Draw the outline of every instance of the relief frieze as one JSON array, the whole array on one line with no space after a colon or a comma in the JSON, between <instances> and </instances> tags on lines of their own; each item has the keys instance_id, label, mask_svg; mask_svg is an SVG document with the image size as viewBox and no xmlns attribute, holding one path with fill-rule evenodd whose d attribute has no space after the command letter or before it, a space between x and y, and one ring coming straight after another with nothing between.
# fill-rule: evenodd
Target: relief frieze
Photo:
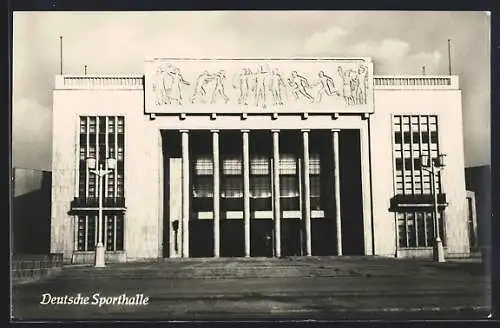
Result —
<instances>
[{"instance_id":1,"label":"relief frieze","mask_svg":"<svg viewBox=\"0 0 500 328\"><path fill-rule=\"evenodd\" d=\"M216 107L218 111L223 110L241 112L264 110L283 111L305 111L309 110L335 112L372 112L372 79L373 67L371 62L363 60L341 61L329 60L188 60L159 59L147 62L146 71L146 113L171 113L207 110Z\"/></svg>"}]
</instances>

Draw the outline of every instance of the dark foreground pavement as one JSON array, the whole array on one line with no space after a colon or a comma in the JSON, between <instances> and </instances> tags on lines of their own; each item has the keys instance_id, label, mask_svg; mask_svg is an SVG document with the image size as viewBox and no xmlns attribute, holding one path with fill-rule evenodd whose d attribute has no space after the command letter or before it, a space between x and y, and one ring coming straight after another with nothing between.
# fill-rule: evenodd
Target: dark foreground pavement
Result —
<instances>
[{"instance_id":1,"label":"dark foreground pavement","mask_svg":"<svg viewBox=\"0 0 500 328\"><path fill-rule=\"evenodd\" d=\"M13 317L18 320L49 320L53 319L88 320L122 319L127 320L237 320L274 319L313 320L414 319L486 319L489 313L490 295L490 284L489 273L479 261L456 261L438 264L427 260L403 260L372 258L323 258L266 259L209 259L168 260L155 263L114 264L102 269L87 267L65 267L59 275L36 282L13 286ZM92 305L92 295L99 292L99 297L142 294L150 299L147 305ZM40 305L43 293L49 293L53 296L75 296L79 293L90 298L89 305Z\"/></svg>"}]
</instances>

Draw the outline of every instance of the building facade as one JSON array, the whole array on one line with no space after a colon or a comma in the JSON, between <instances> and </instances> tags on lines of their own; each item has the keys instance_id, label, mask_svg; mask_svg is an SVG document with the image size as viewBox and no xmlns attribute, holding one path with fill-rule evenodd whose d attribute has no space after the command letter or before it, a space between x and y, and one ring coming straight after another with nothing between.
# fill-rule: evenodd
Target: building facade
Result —
<instances>
[{"instance_id":1,"label":"building facade","mask_svg":"<svg viewBox=\"0 0 500 328\"><path fill-rule=\"evenodd\" d=\"M103 197L103 238L108 262L177 257L372 255L405 257L431 256L434 239L433 208L434 201L431 174L419 163L422 155L446 154L447 166L436 177L440 231L448 257L468 255L469 250L462 128L461 93L456 76L373 76L373 61L368 58L238 59L154 59L146 61L144 74L135 76L70 75L56 76L53 105L53 174L51 252L64 253L65 260L77 263L92 263L98 235L97 198L100 189ZM86 165L86 158L94 158L105 167L107 158L117 159L117 166L99 182Z\"/></svg>"}]
</instances>

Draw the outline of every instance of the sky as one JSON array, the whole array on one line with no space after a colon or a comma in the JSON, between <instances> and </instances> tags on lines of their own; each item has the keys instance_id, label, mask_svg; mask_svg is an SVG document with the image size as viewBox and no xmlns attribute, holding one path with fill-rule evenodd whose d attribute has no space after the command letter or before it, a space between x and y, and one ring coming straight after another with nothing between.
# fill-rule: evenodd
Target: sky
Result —
<instances>
[{"instance_id":1,"label":"sky","mask_svg":"<svg viewBox=\"0 0 500 328\"><path fill-rule=\"evenodd\" d=\"M55 76L60 70L60 43L59 36L63 36L63 71L67 74L83 74L85 64L89 73L144 74L144 59L155 57L307 57L322 56L327 57L368 56L373 58L375 74L386 75L410 75L421 74L423 65L428 75L448 75L448 39L451 39L451 53L452 73L459 76L463 97L464 146L466 166L490 165L490 14L483 12L316 11L222 11L192 12L15 12L13 21L12 142L12 158L14 167L51 170L52 94Z\"/></svg>"}]
</instances>

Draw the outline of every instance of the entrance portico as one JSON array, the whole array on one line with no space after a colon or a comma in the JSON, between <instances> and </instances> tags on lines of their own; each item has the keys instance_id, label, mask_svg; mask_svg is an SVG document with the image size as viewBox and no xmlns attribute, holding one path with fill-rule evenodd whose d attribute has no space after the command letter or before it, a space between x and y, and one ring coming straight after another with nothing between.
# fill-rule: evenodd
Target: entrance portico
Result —
<instances>
[{"instance_id":1,"label":"entrance portico","mask_svg":"<svg viewBox=\"0 0 500 328\"><path fill-rule=\"evenodd\" d=\"M364 228L361 174L360 131L355 129L292 129L241 129L237 130L203 129L188 130L162 130L165 177L171 177L165 180L165 228L169 231L163 235L170 240L164 240L164 257L209 257L292 256L364 254ZM341 206L344 201L352 206Z\"/></svg>"}]
</instances>

